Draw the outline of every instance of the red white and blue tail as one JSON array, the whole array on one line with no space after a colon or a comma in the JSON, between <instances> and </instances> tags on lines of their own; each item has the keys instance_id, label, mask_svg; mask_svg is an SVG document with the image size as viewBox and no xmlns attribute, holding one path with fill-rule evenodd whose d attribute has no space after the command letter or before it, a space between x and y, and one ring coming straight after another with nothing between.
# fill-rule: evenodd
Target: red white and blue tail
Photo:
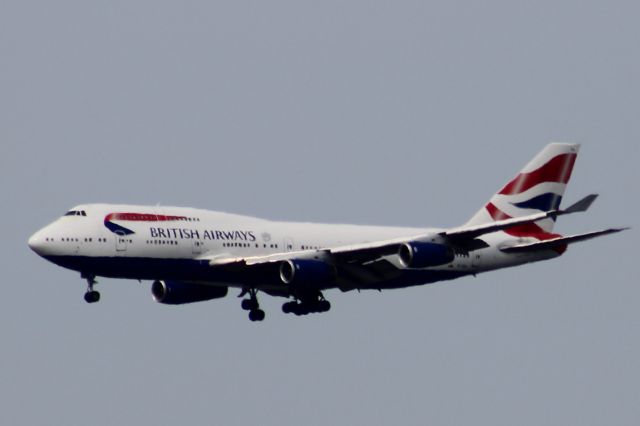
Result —
<instances>
[{"instance_id":1,"label":"red white and blue tail","mask_svg":"<svg viewBox=\"0 0 640 426\"><path fill-rule=\"evenodd\" d=\"M492 197L488 203L467 222L466 226L471 226L485 224L505 219L515 218L558 209L570 178L579 148L579 144L553 143L548 145L524 167L521 172ZM553 219L548 218L538 222L512 228L504 232L516 236L534 236L551 233L555 223Z\"/></svg>"}]
</instances>

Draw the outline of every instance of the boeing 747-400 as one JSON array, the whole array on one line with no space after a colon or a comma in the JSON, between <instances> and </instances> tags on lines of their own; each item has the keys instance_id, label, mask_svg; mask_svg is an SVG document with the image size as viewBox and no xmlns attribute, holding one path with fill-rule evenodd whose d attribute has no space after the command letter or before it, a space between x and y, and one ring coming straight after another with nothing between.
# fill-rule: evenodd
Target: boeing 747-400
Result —
<instances>
[{"instance_id":1,"label":"boeing 747-400","mask_svg":"<svg viewBox=\"0 0 640 426\"><path fill-rule=\"evenodd\" d=\"M191 208L101 204L78 205L30 237L28 244L37 254L58 265L79 272L88 284L84 299L89 303L97 302L101 296L94 288L97 277L121 278L152 281L151 292L155 301L166 304L183 304L225 297L229 288L239 288L243 309L247 310L252 321L262 321L266 315L258 303L259 292L288 299L282 306L283 312L298 315L329 311L330 304L323 294L328 290L387 290L427 284L558 257L564 253L569 244L620 231L625 228L613 228L567 236L552 233L557 217L587 210L597 195L589 195L567 208L560 208L562 198L571 175L580 145L554 143L547 146L462 226L440 229L281 222L240 215Z\"/></svg>"}]
</instances>

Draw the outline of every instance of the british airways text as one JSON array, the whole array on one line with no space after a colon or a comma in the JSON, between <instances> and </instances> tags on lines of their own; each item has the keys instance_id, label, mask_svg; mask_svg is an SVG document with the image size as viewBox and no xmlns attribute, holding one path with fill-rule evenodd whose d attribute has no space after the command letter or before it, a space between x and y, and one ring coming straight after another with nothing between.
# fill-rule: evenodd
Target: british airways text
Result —
<instances>
[{"instance_id":1,"label":"british airways text","mask_svg":"<svg viewBox=\"0 0 640 426\"><path fill-rule=\"evenodd\" d=\"M192 239L215 240L223 240L246 241L252 242L257 240L253 232L254 231L226 230L208 230L202 231L186 228L170 228L150 227L150 234L152 238Z\"/></svg>"}]
</instances>

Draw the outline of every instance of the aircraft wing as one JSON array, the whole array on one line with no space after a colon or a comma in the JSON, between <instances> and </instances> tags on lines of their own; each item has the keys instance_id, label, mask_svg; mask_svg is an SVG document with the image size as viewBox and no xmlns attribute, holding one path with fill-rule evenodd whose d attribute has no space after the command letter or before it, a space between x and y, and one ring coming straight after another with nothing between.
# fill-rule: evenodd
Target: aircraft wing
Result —
<instances>
[{"instance_id":1,"label":"aircraft wing","mask_svg":"<svg viewBox=\"0 0 640 426\"><path fill-rule=\"evenodd\" d=\"M413 237L400 238L369 243L365 243L341 246L337 247L317 250L306 250L287 252L282 252L268 255L235 257L223 254L211 257L204 257L200 259L208 259L211 266L227 266L240 263L248 266L260 264L278 262L291 259L302 258L308 258L319 255L323 256L332 255L351 263L359 261L370 261L388 255L396 253L400 244L429 237L432 234L424 234Z\"/></svg>"},{"instance_id":2,"label":"aircraft wing","mask_svg":"<svg viewBox=\"0 0 640 426\"><path fill-rule=\"evenodd\" d=\"M242 265L249 266L261 264L278 262L298 258L309 258L315 256L320 252L325 256L329 255L342 262L353 264L370 262L396 253L402 243L432 241L443 244L447 244L460 251L471 251L488 246L476 237L545 219L573 213L586 211L597 198L596 193L585 197L565 210L553 210L537 214L497 221L475 226L454 228L436 233L430 233L381 241L348 245L329 248L321 250L308 250L288 252L283 252L267 255L238 257L224 254L201 258L208 261L211 266L225 266Z\"/></svg>"},{"instance_id":3,"label":"aircraft wing","mask_svg":"<svg viewBox=\"0 0 640 426\"><path fill-rule=\"evenodd\" d=\"M415 239L410 237L406 238L315 250L308 250L276 253L272 255L236 257L228 255L220 255L212 257L201 257L201 260L208 260L211 267L237 270L255 268L273 268L280 262L291 260L321 260L334 265L338 273L336 284L338 288L346 291L358 288L376 288L375 283L400 275L400 269L383 256L396 254L401 244Z\"/></svg>"},{"instance_id":4,"label":"aircraft wing","mask_svg":"<svg viewBox=\"0 0 640 426\"><path fill-rule=\"evenodd\" d=\"M397 272L399 268L384 258L398 253L401 245L414 242L429 242L450 246L455 252L464 253L489 246L478 237L483 235L546 219L587 210L598 195L589 195L566 209L562 210L554 210L522 217L507 219L474 226L454 228L447 230L387 240L340 246L316 250L306 250L255 256L244 256L240 257L223 254L212 257L201 257L202 261L207 259L212 267L232 268L256 267L294 259L315 259L327 261L335 266L349 282L343 287L355 287L377 281ZM563 242L554 240L543 241L550 247L554 244L564 244L614 232L619 230L609 230L571 237ZM513 251L519 250L518 245L507 249Z\"/></svg>"}]
</instances>

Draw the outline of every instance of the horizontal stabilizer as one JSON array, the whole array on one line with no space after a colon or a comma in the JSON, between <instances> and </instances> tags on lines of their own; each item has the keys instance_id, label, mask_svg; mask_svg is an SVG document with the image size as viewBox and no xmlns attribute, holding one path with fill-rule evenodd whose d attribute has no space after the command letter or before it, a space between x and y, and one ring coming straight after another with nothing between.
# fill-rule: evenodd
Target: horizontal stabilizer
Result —
<instances>
[{"instance_id":1,"label":"horizontal stabilizer","mask_svg":"<svg viewBox=\"0 0 640 426\"><path fill-rule=\"evenodd\" d=\"M605 230L597 231L565 237L561 237L553 239L531 243L523 244L501 248L501 251L508 253L528 252L552 249L573 243L583 241L597 237L620 232L630 228L611 228Z\"/></svg>"},{"instance_id":2,"label":"horizontal stabilizer","mask_svg":"<svg viewBox=\"0 0 640 426\"><path fill-rule=\"evenodd\" d=\"M482 235L536 222L548 218L555 218L562 215L582 212L586 211L597 198L597 194L590 194L566 209L556 210L552 210L536 214L501 220L474 226L466 226L445 231L439 235L452 239L472 239Z\"/></svg>"}]
</instances>

